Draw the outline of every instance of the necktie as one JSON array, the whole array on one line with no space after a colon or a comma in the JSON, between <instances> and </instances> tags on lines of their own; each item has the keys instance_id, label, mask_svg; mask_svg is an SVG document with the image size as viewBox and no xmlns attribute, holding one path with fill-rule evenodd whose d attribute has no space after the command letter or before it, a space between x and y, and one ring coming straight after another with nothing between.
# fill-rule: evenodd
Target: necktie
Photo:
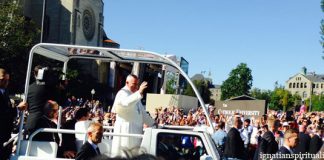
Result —
<instances>
[{"instance_id":1,"label":"necktie","mask_svg":"<svg viewBox=\"0 0 324 160\"><path fill-rule=\"evenodd\" d=\"M99 147L96 148L97 155L100 155L101 153L99 149Z\"/></svg>"}]
</instances>

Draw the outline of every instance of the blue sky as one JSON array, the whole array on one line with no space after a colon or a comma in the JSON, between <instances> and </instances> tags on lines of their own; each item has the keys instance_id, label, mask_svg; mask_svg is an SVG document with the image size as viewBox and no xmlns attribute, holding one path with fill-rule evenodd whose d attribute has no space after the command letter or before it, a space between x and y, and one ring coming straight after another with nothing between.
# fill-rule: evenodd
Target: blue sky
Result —
<instances>
[{"instance_id":1,"label":"blue sky","mask_svg":"<svg viewBox=\"0 0 324 160\"><path fill-rule=\"evenodd\" d=\"M253 81L253 87L272 90L276 81L284 86L286 80L300 71L304 65L309 72L315 72L319 74L324 74L323 50L320 44L320 22L324 15L320 7L320 0L213 0L105 0L104 12L105 20L104 28L109 37L120 44L121 48L134 49L142 49L157 52L163 54L172 54L184 57L189 63L189 76L206 71L206 77L210 71L214 84L220 84L228 78L228 74L241 62L246 63L252 71Z\"/></svg>"}]
</instances>

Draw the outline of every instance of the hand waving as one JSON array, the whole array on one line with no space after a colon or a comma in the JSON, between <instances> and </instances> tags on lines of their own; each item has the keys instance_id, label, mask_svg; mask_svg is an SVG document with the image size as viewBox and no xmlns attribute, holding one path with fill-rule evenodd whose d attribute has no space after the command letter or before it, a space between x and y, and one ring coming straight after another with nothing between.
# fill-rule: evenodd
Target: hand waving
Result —
<instances>
[{"instance_id":1,"label":"hand waving","mask_svg":"<svg viewBox=\"0 0 324 160\"><path fill-rule=\"evenodd\" d=\"M145 81L143 81L140 86L139 89L139 93L142 94L143 94L144 90L147 88L147 84L149 84Z\"/></svg>"}]
</instances>

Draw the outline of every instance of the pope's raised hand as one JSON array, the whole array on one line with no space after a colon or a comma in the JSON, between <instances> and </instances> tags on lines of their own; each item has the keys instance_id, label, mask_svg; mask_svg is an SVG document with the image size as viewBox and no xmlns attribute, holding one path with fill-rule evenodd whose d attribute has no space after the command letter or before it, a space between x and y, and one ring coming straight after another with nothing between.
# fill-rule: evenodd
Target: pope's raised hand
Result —
<instances>
[{"instance_id":1,"label":"pope's raised hand","mask_svg":"<svg viewBox=\"0 0 324 160\"><path fill-rule=\"evenodd\" d=\"M140 86L139 89L139 93L142 94L143 94L143 91L147 88L147 84L149 84L145 81L143 81Z\"/></svg>"}]
</instances>

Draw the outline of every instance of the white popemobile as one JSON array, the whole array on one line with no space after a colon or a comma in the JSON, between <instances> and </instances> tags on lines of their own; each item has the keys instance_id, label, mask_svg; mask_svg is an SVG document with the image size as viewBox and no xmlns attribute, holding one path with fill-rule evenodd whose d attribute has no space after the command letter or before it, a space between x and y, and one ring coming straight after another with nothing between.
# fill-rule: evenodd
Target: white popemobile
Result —
<instances>
[{"instance_id":1,"label":"white popemobile","mask_svg":"<svg viewBox=\"0 0 324 160\"><path fill-rule=\"evenodd\" d=\"M111 145L112 137L118 136L121 137L135 137L142 138L141 149L150 154L168 159L167 154L164 153L171 153L169 150L161 149L161 146L177 146L178 153L172 159L176 158L185 159L208 159L218 160L220 157L211 136L214 130L213 125L201 127L167 126L163 126L160 128L146 128L143 135L131 134L115 134L111 132L104 132L104 138L99 146L101 152L109 156L111 153ZM63 68L62 72L66 74L67 68L67 64L70 59L78 59L101 60L107 62L134 62L165 65L176 68L180 73L188 82L191 86L196 94L201 106L205 106L203 101L196 88L184 71L174 62L165 56L152 52L140 50L133 50L109 48L84 46L55 44L42 43L36 45L31 49L29 57L25 87L25 97L27 97L28 89L31 73L33 58L35 54L41 55L48 58L63 62ZM61 115L59 114L57 129L49 128L43 128L39 129L32 134L27 141L23 139L23 124L20 125L18 136L12 138L9 142L17 139L16 153L11 158L11 160L41 160L45 159L50 160L54 160L65 159L63 158L57 158L58 145L54 142L33 141L33 137L40 132L45 132L75 134L82 134L86 133L74 130L60 129ZM96 54L70 52L73 50L86 50L95 51ZM209 124L212 124L211 120L208 114L206 107L202 107L206 115ZM77 148L82 145L85 140L76 140ZM195 146L188 144L188 140L194 141ZM25 120L22 111L20 114L21 121ZM107 130L112 129L112 127L108 127ZM62 112L60 106L60 113Z\"/></svg>"}]
</instances>

